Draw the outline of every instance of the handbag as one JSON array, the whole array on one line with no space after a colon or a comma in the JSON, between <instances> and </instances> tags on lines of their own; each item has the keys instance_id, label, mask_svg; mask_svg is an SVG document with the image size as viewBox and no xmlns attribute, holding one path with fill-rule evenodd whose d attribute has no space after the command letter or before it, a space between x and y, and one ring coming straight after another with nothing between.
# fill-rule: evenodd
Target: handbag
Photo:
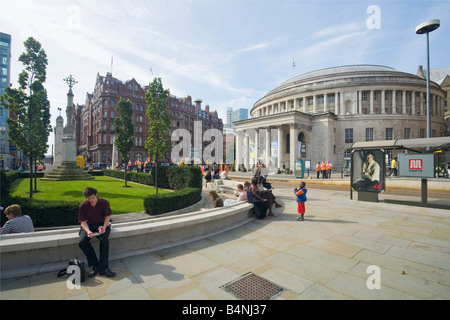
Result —
<instances>
[{"instance_id":1,"label":"handbag","mask_svg":"<svg viewBox=\"0 0 450 320\"><path fill-rule=\"evenodd\" d=\"M261 202L261 200L256 198L251 191L247 191L247 201L250 203L254 203Z\"/></svg>"}]
</instances>

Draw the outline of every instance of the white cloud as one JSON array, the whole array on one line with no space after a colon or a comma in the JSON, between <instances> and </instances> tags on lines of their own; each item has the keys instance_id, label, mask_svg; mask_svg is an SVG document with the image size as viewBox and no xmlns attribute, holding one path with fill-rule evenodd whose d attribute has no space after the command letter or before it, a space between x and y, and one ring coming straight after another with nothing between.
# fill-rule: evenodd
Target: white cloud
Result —
<instances>
[{"instance_id":1,"label":"white cloud","mask_svg":"<svg viewBox=\"0 0 450 320\"><path fill-rule=\"evenodd\" d=\"M326 28L313 33L311 38L319 38L333 36L337 34L354 33L363 29L364 27L363 25L356 23L349 23L349 24L338 26L328 27Z\"/></svg>"}]
</instances>

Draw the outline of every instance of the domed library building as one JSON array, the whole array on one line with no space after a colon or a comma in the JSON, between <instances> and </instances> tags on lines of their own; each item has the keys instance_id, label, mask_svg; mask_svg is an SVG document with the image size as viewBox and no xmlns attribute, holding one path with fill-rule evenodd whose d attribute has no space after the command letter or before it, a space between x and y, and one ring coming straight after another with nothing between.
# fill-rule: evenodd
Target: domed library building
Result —
<instances>
[{"instance_id":1,"label":"domed library building","mask_svg":"<svg viewBox=\"0 0 450 320\"><path fill-rule=\"evenodd\" d=\"M334 168L346 167L350 158L350 148L354 142L366 141L425 138L427 125L427 95L426 80L420 76L399 71L387 66L369 65L350 65L329 68L310 72L293 77L269 92L256 102L250 111L251 119L234 122L236 129L236 164L247 169L258 163L262 163L271 168L289 168L293 170L295 160L309 160L314 170L317 162L332 161ZM437 83L430 81L430 105L432 137L444 136L446 128L444 117L444 102L447 94Z\"/></svg>"}]
</instances>

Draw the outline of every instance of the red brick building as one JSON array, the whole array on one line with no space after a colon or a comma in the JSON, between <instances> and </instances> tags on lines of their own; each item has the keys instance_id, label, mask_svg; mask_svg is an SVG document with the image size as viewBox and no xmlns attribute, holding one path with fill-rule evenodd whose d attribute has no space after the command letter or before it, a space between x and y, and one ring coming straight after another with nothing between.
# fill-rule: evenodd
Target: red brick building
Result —
<instances>
[{"instance_id":1,"label":"red brick building","mask_svg":"<svg viewBox=\"0 0 450 320\"><path fill-rule=\"evenodd\" d=\"M149 126L146 112L147 104L145 100L145 93L148 87L143 87L134 79L124 82L113 77L110 72L105 76L97 75L94 93L87 93L85 105L77 105L74 118L76 130L78 152L89 162L111 165L113 144L115 132L114 127L114 119L117 115L114 107L121 97L131 101L133 108L133 119L135 126L135 143L129 155L133 163L135 160L144 161L148 156L145 146ZM193 138L194 121L202 121L202 132L213 128L223 131L223 123L216 111L211 112L208 104L203 111L201 105L201 100L196 100L194 105L191 97L179 98L169 94L167 109L171 121L170 136L175 129L187 129ZM165 161L170 162L170 152L168 152Z\"/></svg>"}]
</instances>

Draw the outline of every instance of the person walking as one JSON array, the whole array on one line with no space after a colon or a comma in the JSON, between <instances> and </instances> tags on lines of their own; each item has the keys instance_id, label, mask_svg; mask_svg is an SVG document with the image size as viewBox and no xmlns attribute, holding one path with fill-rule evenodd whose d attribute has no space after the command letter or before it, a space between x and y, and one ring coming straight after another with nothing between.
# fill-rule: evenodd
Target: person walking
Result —
<instances>
[{"instance_id":1,"label":"person walking","mask_svg":"<svg viewBox=\"0 0 450 320\"><path fill-rule=\"evenodd\" d=\"M109 235L111 230L110 225L111 211L110 206L108 201L97 196L97 189L90 187L84 189L83 194L87 200L80 204L78 211L78 219L81 225L79 233L79 246L85 255L88 261L88 266L92 268L88 275L89 278L94 277L97 273L110 277L114 277L116 274L109 269ZM99 235L95 235L100 242L99 247L99 258L98 258L92 246L91 241L93 234L98 231Z\"/></svg>"},{"instance_id":2,"label":"person walking","mask_svg":"<svg viewBox=\"0 0 450 320\"><path fill-rule=\"evenodd\" d=\"M296 220L300 221L303 221L304 219L304 215L306 210L305 207L305 202L307 201L306 192L307 194L306 184L305 182L301 182L298 190L297 188L294 189L294 193L297 197L298 208L298 212L301 216Z\"/></svg>"},{"instance_id":3,"label":"person walking","mask_svg":"<svg viewBox=\"0 0 450 320\"><path fill-rule=\"evenodd\" d=\"M397 177L397 157L396 157L392 159L390 166L390 171L389 175L390 177L393 172L395 177L396 175Z\"/></svg>"}]
</instances>

